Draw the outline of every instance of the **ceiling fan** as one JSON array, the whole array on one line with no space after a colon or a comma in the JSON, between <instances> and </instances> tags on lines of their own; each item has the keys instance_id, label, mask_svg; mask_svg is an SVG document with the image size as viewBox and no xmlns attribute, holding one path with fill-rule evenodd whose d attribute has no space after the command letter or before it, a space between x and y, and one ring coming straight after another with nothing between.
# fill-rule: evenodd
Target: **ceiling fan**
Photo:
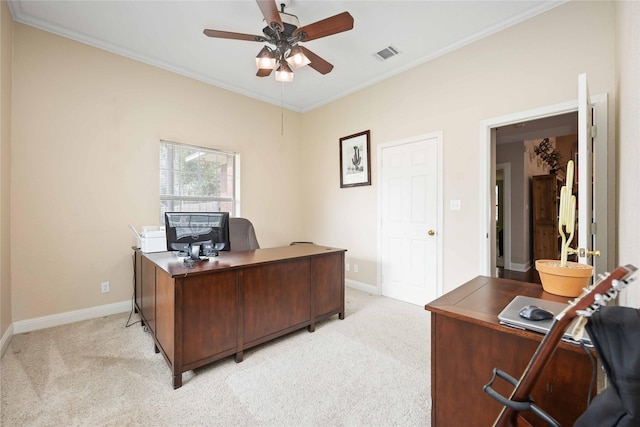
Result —
<instances>
[{"instance_id":1,"label":"ceiling fan","mask_svg":"<svg viewBox=\"0 0 640 427\"><path fill-rule=\"evenodd\" d=\"M277 81L293 81L293 69L307 65L322 74L327 74L333 69L333 65L314 53L298 44L353 29L354 19L347 11L302 27L300 27L297 16L283 12L287 3L281 2L281 10L279 11L275 0L256 0L268 26L262 29L264 35L254 35L209 29L204 29L204 34L209 37L251 41L266 43L274 46L273 48L267 45L262 48L256 58L257 76L262 77L269 76L274 69L276 69L275 77Z\"/></svg>"}]
</instances>

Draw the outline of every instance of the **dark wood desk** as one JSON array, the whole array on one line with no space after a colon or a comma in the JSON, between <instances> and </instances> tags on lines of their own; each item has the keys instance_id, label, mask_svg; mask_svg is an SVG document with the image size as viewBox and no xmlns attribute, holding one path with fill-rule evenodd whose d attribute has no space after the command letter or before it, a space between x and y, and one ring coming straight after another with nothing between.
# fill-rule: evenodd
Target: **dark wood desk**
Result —
<instances>
[{"instance_id":1,"label":"dark wood desk","mask_svg":"<svg viewBox=\"0 0 640 427\"><path fill-rule=\"evenodd\" d=\"M313 333L316 322L336 314L344 318L344 250L306 244L239 252L222 252L208 262L196 263L193 268L186 268L181 260L169 252L147 254L135 250L135 305L141 315L143 324L148 327L154 339L156 352L162 352L173 373L173 388L182 386L182 373L234 354L237 362L242 361L244 350L304 327Z\"/></svg>"},{"instance_id":2,"label":"dark wood desk","mask_svg":"<svg viewBox=\"0 0 640 427\"><path fill-rule=\"evenodd\" d=\"M515 296L522 295L567 303L567 299L543 292L541 285L480 276L425 306L431 313L432 422L434 427L461 426L492 426L502 409L501 405L483 392L483 386L490 381L493 368L497 368L519 379L544 335L538 333L510 328L499 323L497 316ZM559 344L554 355L538 381L532 395L537 405L553 417L563 426L572 426L579 415L586 411L589 386L592 375L592 364L586 352L580 346L563 342ZM498 378L494 384L494 389L506 397L510 397L513 387ZM549 425L532 414L527 414L526 418L535 426Z\"/></svg>"}]
</instances>

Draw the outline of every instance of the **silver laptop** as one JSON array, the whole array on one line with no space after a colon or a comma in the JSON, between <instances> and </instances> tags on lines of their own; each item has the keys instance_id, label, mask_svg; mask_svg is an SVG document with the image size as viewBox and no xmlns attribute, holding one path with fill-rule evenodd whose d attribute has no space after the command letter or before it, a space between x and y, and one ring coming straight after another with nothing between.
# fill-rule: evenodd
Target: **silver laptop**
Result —
<instances>
[{"instance_id":1,"label":"silver laptop","mask_svg":"<svg viewBox=\"0 0 640 427\"><path fill-rule=\"evenodd\" d=\"M554 319L548 319L535 321L523 318L518 314L526 305L534 305L551 312L556 316L566 308L568 304L539 299L525 296L516 296L502 311L498 316L500 323L514 328L529 330L546 334L549 330ZM574 326L578 319L577 317L566 330L563 339L564 341L576 343L570 334ZM586 346L592 346L592 341L585 330L582 340Z\"/></svg>"}]
</instances>

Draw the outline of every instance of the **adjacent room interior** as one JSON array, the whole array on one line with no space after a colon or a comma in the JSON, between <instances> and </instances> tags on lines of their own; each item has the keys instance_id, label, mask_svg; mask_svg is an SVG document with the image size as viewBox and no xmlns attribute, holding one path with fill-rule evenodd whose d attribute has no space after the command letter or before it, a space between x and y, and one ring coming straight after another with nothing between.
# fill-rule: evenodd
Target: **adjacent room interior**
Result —
<instances>
[{"instance_id":1,"label":"adjacent room interior","mask_svg":"<svg viewBox=\"0 0 640 427\"><path fill-rule=\"evenodd\" d=\"M496 133L496 220L497 250L496 265L500 270L497 275L517 276L517 273L527 273L523 276L535 282L540 281L533 267L535 259L559 258L556 253L543 252L539 234L536 239L535 226L531 212L536 210L532 188L534 176L551 175L552 168L544 161L541 146L547 144L559 153L559 167L553 172L561 181L565 176L564 166L568 160L577 159L577 132L578 120L577 113L568 113L560 115L516 124L499 128ZM510 202L509 210L504 208L505 199ZM507 235L505 237L505 222L509 224ZM509 214L509 218L505 219L505 212ZM510 253L505 253L505 248L509 249Z\"/></svg>"}]
</instances>

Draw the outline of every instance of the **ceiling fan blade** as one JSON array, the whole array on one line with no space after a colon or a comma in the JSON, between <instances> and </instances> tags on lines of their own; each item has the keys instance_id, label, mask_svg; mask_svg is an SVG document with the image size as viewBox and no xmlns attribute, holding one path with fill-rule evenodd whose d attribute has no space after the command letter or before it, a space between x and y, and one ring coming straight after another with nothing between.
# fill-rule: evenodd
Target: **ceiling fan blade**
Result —
<instances>
[{"instance_id":1,"label":"ceiling fan blade","mask_svg":"<svg viewBox=\"0 0 640 427\"><path fill-rule=\"evenodd\" d=\"M278 27L279 25L278 31L284 31L284 25L281 19L279 11L275 0L256 0L263 16L270 27L273 28L275 23Z\"/></svg>"},{"instance_id":2,"label":"ceiling fan blade","mask_svg":"<svg viewBox=\"0 0 640 427\"><path fill-rule=\"evenodd\" d=\"M322 74L327 74L332 71L334 66L328 62L306 48L302 46L300 46L303 51L305 55L310 61L309 66L317 71Z\"/></svg>"},{"instance_id":3,"label":"ceiling fan blade","mask_svg":"<svg viewBox=\"0 0 640 427\"><path fill-rule=\"evenodd\" d=\"M239 33L223 31L209 29L205 29L203 32L206 36L210 37L219 38L241 40L263 42L268 41L264 36Z\"/></svg>"},{"instance_id":4,"label":"ceiling fan blade","mask_svg":"<svg viewBox=\"0 0 640 427\"><path fill-rule=\"evenodd\" d=\"M301 35L301 41L307 41L316 39L338 33L353 29L354 19L348 12L344 12L325 19L299 28L294 31L294 35Z\"/></svg>"},{"instance_id":5,"label":"ceiling fan blade","mask_svg":"<svg viewBox=\"0 0 640 427\"><path fill-rule=\"evenodd\" d=\"M266 77L270 75L272 71L272 69L258 69L258 71L256 74L256 76L261 77Z\"/></svg>"}]
</instances>

